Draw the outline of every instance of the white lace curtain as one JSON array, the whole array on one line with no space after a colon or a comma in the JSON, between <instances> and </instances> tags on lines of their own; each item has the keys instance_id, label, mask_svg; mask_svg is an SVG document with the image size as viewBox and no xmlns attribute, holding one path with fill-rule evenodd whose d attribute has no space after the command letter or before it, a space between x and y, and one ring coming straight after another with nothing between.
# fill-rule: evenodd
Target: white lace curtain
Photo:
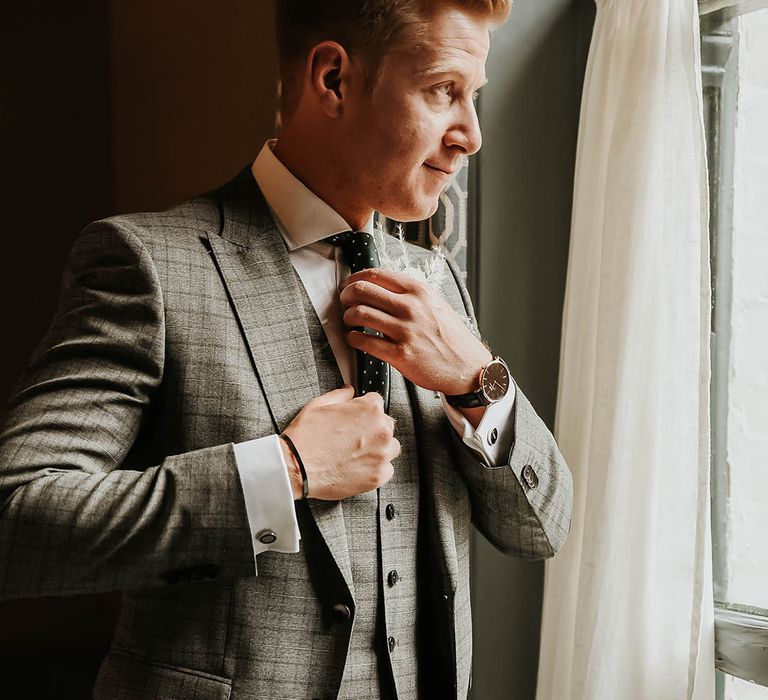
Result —
<instances>
[{"instance_id":1,"label":"white lace curtain","mask_svg":"<svg viewBox=\"0 0 768 700\"><path fill-rule=\"evenodd\" d=\"M577 159L571 244L564 314L556 434L575 477L573 529L561 554L547 562L537 700L712 700L714 696L714 654L709 513L709 286L706 171L699 54L699 9L695 0L647 0L641 3L599 0L584 88Z\"/></svg>"}]
</instances>

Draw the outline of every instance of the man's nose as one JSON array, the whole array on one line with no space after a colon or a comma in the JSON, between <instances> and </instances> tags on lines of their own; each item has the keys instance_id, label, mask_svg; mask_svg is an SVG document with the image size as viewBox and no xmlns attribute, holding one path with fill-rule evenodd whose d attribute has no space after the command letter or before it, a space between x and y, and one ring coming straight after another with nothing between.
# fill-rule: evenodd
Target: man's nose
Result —
<instances>
[{"instance_id":1,"label":"man's nose","mask_svg":"<svg viewBox=\"0 0 768 700\"><path fill-rule=\"evenodd\" d=\"M447 146L460 146L466 155L471 155L479 151L482 144L482 136L474 102L473 100L466 107L457 121L446 133L444 140Z\"/></svg>"}]
</instances>

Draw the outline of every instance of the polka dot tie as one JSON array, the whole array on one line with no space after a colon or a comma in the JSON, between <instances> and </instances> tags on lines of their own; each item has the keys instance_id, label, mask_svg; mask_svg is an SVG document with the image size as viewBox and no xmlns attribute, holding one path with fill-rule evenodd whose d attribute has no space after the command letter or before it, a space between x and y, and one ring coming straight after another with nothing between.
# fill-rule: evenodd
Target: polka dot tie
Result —
<instances>
[{"instance_id":1,"label":"polka dot tie","mask_svg":"<svg viewBox=\"0 0 768 700\"><path fill-rule=\"evenodd\" d=\"M341 247L344 262L350 267L351 273L374 267L379 267L379 257L371 234L364 232L355 232L350 231L327 237L324 241ZM356 350L357 374L357 388L356 395L361 396L375 390L383 396L385 408L389 403L389 365L381 360L367 353ZM369 334L383 337L382 333L366 328L356 328Z\"/></svg>"}]
</instances>

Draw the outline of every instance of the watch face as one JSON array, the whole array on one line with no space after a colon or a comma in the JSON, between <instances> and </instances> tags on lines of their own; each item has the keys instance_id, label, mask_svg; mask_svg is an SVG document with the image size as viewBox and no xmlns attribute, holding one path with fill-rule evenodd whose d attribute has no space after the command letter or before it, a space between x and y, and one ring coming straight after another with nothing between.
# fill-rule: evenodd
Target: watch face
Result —
<instances>
[{"instance_id":1,"label":"watch face","mask_svg":"<svg viewBox=\"0 0 768 700\"><path fill-rule=\"evenodd\" d=\"M499 400L505 396L509 387L510 379L508 371L505 365L500 360L496 360L488 364L482 376L482 389L487 398L491 403Z\"/></svg>"}]
</instances>

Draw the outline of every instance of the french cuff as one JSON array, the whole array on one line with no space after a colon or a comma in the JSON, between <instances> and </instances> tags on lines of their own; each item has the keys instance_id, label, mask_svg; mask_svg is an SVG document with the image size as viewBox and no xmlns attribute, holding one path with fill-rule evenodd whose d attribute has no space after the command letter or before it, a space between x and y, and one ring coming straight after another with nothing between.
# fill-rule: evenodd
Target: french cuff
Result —
<instances>
[{"instance_id":1,"label":"french cuff","mask_svg":"<svg viewBox=\"0 0 768 700\"><path fill-rule=\"evenodd\" d=\"M235 457L243 491L255 558L261 553L267 551L294 553L299 551L300 534L296 517L293 494L282 450L277 434L233 445Z\"/></svg>"},{"instance_id":2,"label":"french cuff","mask_svg":"<svg viewBox=\"0 0 768 700\"><path fill-rule=\"evenodd\" d=\"M503 399L486 407L484 414L476 430L457 408L450 405L441 391L440 396L446 416L456 432L462 440L478 457L482 463L489 467L496 467L505 465L514 440L514 422L513 417L516 388L514 382L511 382L509 391Z\"/></svg>"}]
</instances>

